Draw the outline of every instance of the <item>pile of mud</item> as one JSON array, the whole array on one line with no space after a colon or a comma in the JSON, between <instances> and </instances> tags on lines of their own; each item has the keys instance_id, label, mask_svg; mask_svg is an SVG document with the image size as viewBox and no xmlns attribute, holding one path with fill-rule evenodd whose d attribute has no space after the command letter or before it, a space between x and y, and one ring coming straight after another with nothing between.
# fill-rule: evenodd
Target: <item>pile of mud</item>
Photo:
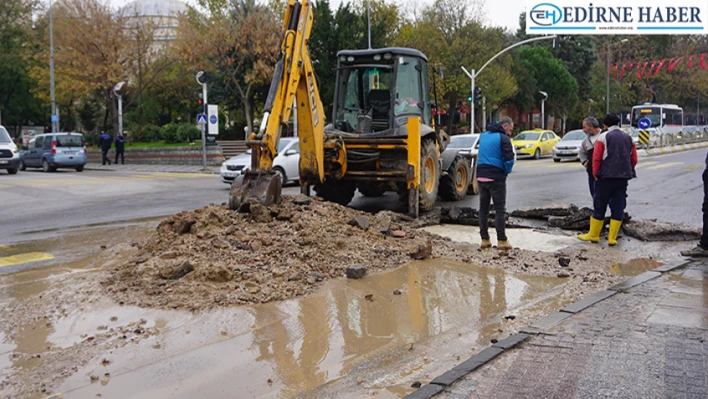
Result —
<instances>
[{"instance_id":1,"label":"pile of mud","mask_svg":"<svg viewBox=\"0 0 708 399\"><path fill-rule=\"evenodd\" d=\"M240 304L261 303L304 295L325 280L344 276L348 266L362 265L373 272L401 265L413 259L423 259L431 256L435 247L437 256L444 256L449 240L414 228L420 225L407 221L405 216L386 211L373 215L314 198L284 197L280 205L267 208L257 203L252 205L249 212L232 212L225 206L209 206L190 212L182 212L162 221L155 232L144 241L133 243L140 251L122 266L112 268L101 283L117 302L149 307L198 309L206 306L226 306Z\"/></svg>"}]
</instances>

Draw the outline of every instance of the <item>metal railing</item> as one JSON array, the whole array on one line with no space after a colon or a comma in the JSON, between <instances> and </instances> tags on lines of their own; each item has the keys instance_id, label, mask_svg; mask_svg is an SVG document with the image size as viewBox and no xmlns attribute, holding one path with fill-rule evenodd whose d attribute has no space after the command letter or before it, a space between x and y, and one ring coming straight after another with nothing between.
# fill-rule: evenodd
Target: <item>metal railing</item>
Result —
<instances>
[{"instance_id":1,"label":"metal railing","mask_svg":"<svg viewBox=\"0 0 708 399\"><path fill-rule=\"evenodd\" d=\"M698 143L708 141L708 126L684 126L682 131L674 133L667 133L660 127L648 129L650 132L649 144L643 144L638 141L636 143L638 149L648 149L665 147ZM638 128L630 127L629 131L634 138L638 137Z\"/></svg>"}]
</instances>

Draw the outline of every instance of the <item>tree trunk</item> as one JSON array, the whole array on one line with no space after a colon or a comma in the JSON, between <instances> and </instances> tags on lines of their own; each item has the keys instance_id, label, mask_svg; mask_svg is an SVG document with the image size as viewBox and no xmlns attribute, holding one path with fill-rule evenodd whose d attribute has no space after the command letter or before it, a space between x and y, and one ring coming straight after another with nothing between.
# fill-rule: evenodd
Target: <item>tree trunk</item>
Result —
<instances>
[{"instance_id":1,"label":"tree trunk","mask_svg":"<svg viewBox=\"0 0 708 399\"><path fill-rule=\"evenodd\" d=\"M109 115L111 112L112 108L111 104L112 102L110 98L110 93L109 91L109 95L105 102L105 108L104 119L103 121L101 130L103 131L107 130L108 126L108 121Z\"/></svg>"}]
</instances>

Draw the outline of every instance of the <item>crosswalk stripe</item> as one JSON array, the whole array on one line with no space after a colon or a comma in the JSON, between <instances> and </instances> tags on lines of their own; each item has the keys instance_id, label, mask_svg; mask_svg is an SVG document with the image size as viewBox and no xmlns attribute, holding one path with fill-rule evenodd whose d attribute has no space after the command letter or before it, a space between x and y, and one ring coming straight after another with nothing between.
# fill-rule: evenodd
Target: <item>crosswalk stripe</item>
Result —
<instances>
[{"instance_id":1,"label":"crosswalk stripe","mask_svg":"<svg viewBox=\"0 0 708 399\"><path fill-rule=\"evenodd\" d=\"M26 263L34 262L44 260L53 259L54 257L50 254L38 252L33 252L29 253L25 253L6 257L0 257L0 267L4 267L9 266Z\"/></svg>"},{"instance_id":2,"label":"crosswalk stripe","mask_svg":"<svg viewBox=\"0 0 708 399\"><path fill-rule=\"evenodd\" d=\"M583 169L581 165L576 163L572 163L568 162L566 163L560 162L562 163L558 163L548 164L547 167L555 168L562 167L567 167L571 168L574 167L579 169Z\"/></svg>"},{"instance_id":3,"label":"crosswalk stripe","mask_svg":"<svg viewBox=\"0 0 708 399\"><path fill-rule=\"evenodd\" d=\"M705 167L705 164L696 164L694 165L690 165L681 169L682 170L686 171L690 171L700 169Z\"/></svg>"},{"instance_id":4,"label":"crosswalk stripe","mask_svg":"<svg viewBox=\"0 0 708 399\"><path fill-rule=\"evenodd\" d=\"M642 162L638 163L635 169L638 168L655 165L659 164L659 162L652 161L650 162Z\"/></svg>"},{"instance_id":5,"label":"crosswalk stripe","mask_svg":"<svg viewBox=\"0 0 708 399\"><path fill-rule=\"evenodd\" d=\"M650 170L654 170L661 169L684 164L683 162L671 162L663 164L647 168Z\"/></svg>"}]
</instances>

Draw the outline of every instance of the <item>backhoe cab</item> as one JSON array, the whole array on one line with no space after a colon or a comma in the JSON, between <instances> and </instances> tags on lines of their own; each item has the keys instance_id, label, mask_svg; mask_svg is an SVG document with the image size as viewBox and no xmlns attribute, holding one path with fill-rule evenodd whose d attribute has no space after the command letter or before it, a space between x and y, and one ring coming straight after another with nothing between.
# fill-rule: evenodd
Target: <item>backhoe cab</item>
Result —
<instances>
[{"instance_id":1,"label":"backhoe cab","mask_svg":"<svg viewBox=\"0 0 708 399\"><path fill-rule=\"evenodd\" d=\"M315 191L324 198L343 203L349 203L357 187L361 193L368 196L381 196L385 191L396 190L402 202L408 204L409 213L417 215L419 209L426 211L432 209L438 194L438 182L442 168L440 155L449 141L445 132L436 132L431 126L431 101L428 86L427 57L419 51L406 48L383 48L385 49L345 50L339 52L332 124L327 126L325 133L328 138L339 138L346 150L346 172L337 186L337 198L331 198L330 191L335 191L315 184ZM336 163L325 164L327 169L331 170L337 167Z\"/></svg>"},{"instance_id":2,"label":"backhoe cab","mask_svg":"<svg viewBox=\"0 0 708 399\"><path fill-rule=\"evenodd\" d=\"M277 65L267 101L261 129L250 136L247 143L252 150L252 167L232 183L229 205L235 211L253 199L267 205L280 202L281 184L272 168L282 128L286 126L291 115L293 100L297 101L298 133L300 145L300 182L304 193L309 194L311 186L322 199L346 205L351 201L357 189L366 196L379 196L388 191L396 191L411 215L432 209L438 195L439 179L444 175L464 196L471 178L469 161L459 162L460 157L442 155L449 141L448 135L431 127L431 101L429 97L427 57L415 49L393 48L339 51L332 123L324 127L325 116L308 50L308 44L312 21L312 11L308 0L289 0L283 27L282 55ZM451 177L445 172L453 164L462 164L463 176Z\"/></svg>"}]
</instances>

